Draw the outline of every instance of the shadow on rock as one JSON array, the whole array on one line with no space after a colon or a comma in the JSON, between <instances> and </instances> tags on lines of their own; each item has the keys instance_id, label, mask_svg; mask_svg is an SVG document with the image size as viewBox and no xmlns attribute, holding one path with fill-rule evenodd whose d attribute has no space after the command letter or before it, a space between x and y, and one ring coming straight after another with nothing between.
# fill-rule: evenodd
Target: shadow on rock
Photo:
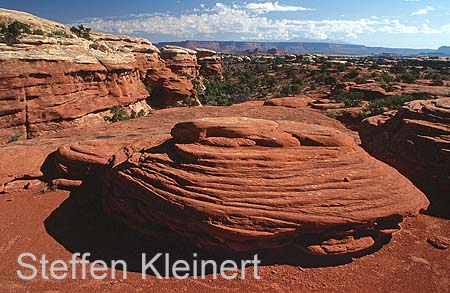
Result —
<instances>
[{"instance_id":1,"label":"shadow on rock","mask_svg":"<svg viewBox=\"0 0 450 293\"><path fill-rule=\"evenodd\" d=\"M90 253L89 261L101 260L109 264L114 260L124 260L127 264L127 271L142 272L142 254L146 252L147 262L158 253L167 253L171 256L169 262L170 268L176 260L186 260L191 266L197 260L197 272L200 272L200 260L214 260L220 265L225 260L234 260L239 266L242 260L252 260L257 253L262 266L273 265L286 265L299 266L305 268L342 265L351 262L351 257L324 257L305 254L294 248L287 248L255 251L242 253L206 250L191 245L187 242L182 240L176 235L165 235L163 240L146 237L110 219L103 213L98 193L90 191L97 185L91 182L90 187L85 184L77 190L72 192L69 198L53 211L45 221L46 230L52 237L72 253ZM164 276L165 268L165 259L162 255L154 264L156 269ZM378 250L380 246L364 252L364 255ZM212 273L212 267L208 266L207 275ZM352 256L357 258L363 254ZM152 274L151 269L146 272ZM190 276L194 275L191 269Z\"/></svg>"}]
</instances>

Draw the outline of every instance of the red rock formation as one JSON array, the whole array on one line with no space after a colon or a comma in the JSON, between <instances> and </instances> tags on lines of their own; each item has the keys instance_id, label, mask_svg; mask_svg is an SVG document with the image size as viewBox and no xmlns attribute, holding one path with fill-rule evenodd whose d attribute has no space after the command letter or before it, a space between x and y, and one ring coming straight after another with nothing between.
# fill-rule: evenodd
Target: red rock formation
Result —
<instances>
[{"instance_id":1,"label":"red rock formation","mask_svg":"<svg viewBox=\"0 0 450 293\"><path fill-rule=\"evenodd\" d=\"M161 48L161 56L165 61L167 65L172 71L178 75L186 76L191 79L197 77L199 74L199 66L197 62L197 58L196 51L189 49L181 47L175 46L165 46Z\"/></svg>"},{"instance_id":2,"label":"red rock formation","mask_svg":"<svg viewBox=\"0 0 450 293\"><path fill-rule=\"evenodd\" d=\"M239 251L288 246L295 246L312 254L325 255L351 254L365 251L381 244L382 238L397 229L404 216L417 214L419 210L427 207L428 202L421 192L392 168L372 158L355 144L351 137L335 129L298 122L261 120L245 118L228 117L203 119L177 124L172 130L172 137L164 135L156 136L136 145L132 144L115 154L106 181L107 186L103 200L105 208L110 214L126 224L146 234L160 235L160 231L172 230L182 239L188 240L201 247L218 247Z\"/></svg>"},{"instance_id":3,"label":"red rock formation","mask_svg":"<svg viewBox=\"0 0 450 293\"><path fill-rule=\"evenodd\" d=\"M353 82L344 82L335 86L332 91L332 95L337 95L350 92L357 93L362 93L364 100L370 100L387 97L386 91L382 87L375 83L357 84Z\"/></svg>"},{"instance_id":4,"label":"red rock formation","mask_svg":"<svg viewBox=\"0 0 450 293\"><path fill-rule=\"evenodd\" d=\"M363 146L372 154L378 158L394 166L407 176L431 198L436 208L444 209L446 214L450 217L450 101L450 97L433 100L419 100L408 103L397 112L391 112L369 118L364 121L360 131Z\"/></svg>"},{"instance_id":5,"label":"red rock formation","mask_svg":"<svg viewBox=\"0 0 450 293\"><path fill-rule=\"evenodd\" d=\"M387 94L384 88L383 88L379 85L375 83L367 83L365 84L360 84L350 87L350 92L358 93L362 94L364 99L367 100L371 100L375 99L384 98L388 95Z\"/></svg>"},{"instance_id":6,"label":"red rock formation","mask_svg":"<svg viewBox=\"0 0 450 293\"><path fill-rule=\"evenodd\" d=\"M222 64L221 59L217 54L215 51L210 50L201 48L196 48L198 62L201 67L200 68L200 72L203 76L208 77L214 77L218 76L221 77L222 75Z\"/></svg>"},{"instance_id":7,"label":"red rock formation","mask_svg":"<svg viewBox=\"0 0 450 293\"><path fill-rule=\"evenodd\" d=\"M264 106L282 106L286 107L295 108L307 107L310 103L314 101L315 100L308 96L301 96L297 97L293 97L275 98L267 100L264 102Z\"/></svg>"},{"instance_id":8,"label":"red rock formation","mask_svg":"<svg viewBox=\"0 0 450 293\"><path fill-rule=\"evenodd\" d=\"M249 102L226 107L210 107L210 106L190 108L179 107L161 110L154 110L150 116L110 124L88 123L77 127L61 128L55 133L45 132L38 138L11 143L0 147L3 158L0 162L0 192L10 192L38 185L36 180L40 180L41 189L48 183L56 184L60 187L73 187L81 184L84 179L94 176L93 180L99 181L104 168L98 162L101 157L103 163L122 147L137 141L145 141L149 135L169 133L173 125L180 121L203 117L217 117L233 115L260 118L280 119L280 118L313 123L347 131L340 123L316 112L303 108L297 109L282 107L262 107L263 102ZM85 159L87 155L93 158Z\"/></svg>"},{"instance_id":9,"label":"red rock formation","mask_svg":"<svg viewBox=\"0 0 450 293\"><path fill-rule=\"evenodd\" d=\"M70 127L95 123L105 123L103 118L113 106L119 105L128 106L137 103L145 108L145 100L149 95L143 82L150 84L155 93L154 98L158 104L168 105L196 94L191 82L174 74L159 57L159 50L145 39L96 33L91 33L91 40L80 38L71 33L66 26L30 15L22 12L0 9L0 22L8 24L15 20L28 24L33 29L40 28L45 35L23 35L13 44L1 44L0 63L0 139L2 143L14 136L25 138L35 137L44 132L55 131L63 127Z\"/></svg>"}]
</instances>

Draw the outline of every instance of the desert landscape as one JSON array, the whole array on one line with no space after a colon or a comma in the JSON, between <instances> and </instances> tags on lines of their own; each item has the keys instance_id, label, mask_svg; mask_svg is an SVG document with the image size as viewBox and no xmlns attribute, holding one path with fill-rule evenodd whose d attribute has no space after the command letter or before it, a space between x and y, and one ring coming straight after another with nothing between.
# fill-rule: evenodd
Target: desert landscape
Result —
<instances>
[{"instance_id":1,"label":"desert landscape","mask_svg":"<svg viewBox=\"0 0 450 293\"><path fill-rule=\"evenodd\" d=\"M1 292L197 291L356 292L450 292L450 59L445 46L434 52L338 54L348 47L319 46L327 52L310 53L285 44L232 43L204 42L153 43L146 38L100 32L79 24L70 26L20 11L0 8L0 205L1 209L0 264ZM216 274L215 265L202 267L202 260L229 265L225 273ZM160 254L171 255L169 260L157 259L151 267L147 260ZM84 272L84 265L97 267L97 274ZM113 264L122 260L118 270Z\"/></svg>"}]
</instances>

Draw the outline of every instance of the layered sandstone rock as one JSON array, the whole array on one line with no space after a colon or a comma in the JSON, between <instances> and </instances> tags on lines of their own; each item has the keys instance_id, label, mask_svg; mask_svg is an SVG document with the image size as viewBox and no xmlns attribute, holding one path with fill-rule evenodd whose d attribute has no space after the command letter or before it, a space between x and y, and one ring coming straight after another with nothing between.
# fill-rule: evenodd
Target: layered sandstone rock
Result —
<instances>
[{"instance_id":1,"label":"layered sandstone rock","mask_svg":"<svg viewBox=\"0 0 450 293\"><path fill-rule=\"evenodd\" d=\"M382 98L386 97L387 95L386 91L380 86L376 83L370 82L363 84L357 84L354 82L343 82L338 84L333 88L332 93L333 96L339 95L345 93L360 93L365 100L370 100Z\"/></svg>"},{"instance_id":2,"label":"layered sandstone rock","mask_svg":"<svg viewBox=\"0 0 450 293\"><path fill-rule=\"evenodd\" d=\"M384 238L397 229L404 216L417 214L419 210L427 207L428 202L421 192L392 168L372 158L355 144L351 137L335 129L298 122L261 120L247 118L228 117L224 118L206 118L178 124L172 130L172 135L157 135L123 148L113 156L109 172L105 178L106 189L103 194L104 207L112 216L145 234L161 236L161 231L174 231L181 239L188 240L201 247L221 247L237 251L289 246L295 246L312 254L325 255L347 255L362 252L381 244Z\"/></svg>"},{"instance_id":3,"label":"layered sandstone rock","mask_svg":"<svg viewBox=\"0 0 450 293\"><path fill-rule=\"evenodd\" d=\"M439 202L446 201L448 205L445 208L450 215L450 168L450 97L433 100L419 100L410 102L405 105L397 112L391 112L369 118L364 121L360 131L361 138L364 146L370 153L394 166L407 176L431 197Z\"/></svg>"},{"instance_id":4,"label":"layered sandstone rock","mask_svg":"<svg viewBox=\"0 0 450 293\"><path fill-rule=\"evenodd\" d=\"M36 179L40 182L41 190L48 183L50 187L71 188L78 186L86 180L90 181L101 182L103 177L105 165L110 157L121 148L139 141L145 142L149 136L169 133L174 124L180 121L204 117L220 117L232 115L274 119L287 119L312 123L338 129L342 131L349 131L337 121L305 108L267 107L262 107L263 101L238 104L228 107L213 107L209 106L189 108L179 107L161 110L153 110L151 115L112 124L106 123L102 124L86 122L78 127L60 128L55 133L45 132L38 138L14 142L0 147L3 158L0 162L0 192L10 192L38 186ZM97 186L102 187L97 182Z\"/></svg>"},{"instance_id":5,"label":"layered sandstone rock","mask_svg":"<svg viewBox=\"0 0 450 293\"><path fill-rule=\"evenodd\" d=\"M110 108L118 105L145 108L145 100L149 95L145 85L150 85L155 94L153 98L160 104L167 105L196 94L191 82L174 74L160 58L158 49L147 40L140 38L93 33L90 40L80 38L70 32L69 28L61 24L36 17L22 12L0 9L0 23L7 25L16 20L29 25L32 30L40 30L41 34L24 34L12 43L0 43L0 122L0 139L2 143L14 136L24 138L35 137L44 132L55 131L62 127L68 127L98 123L105 123L103 117L108 114Z\"/></svg>"},{"instance_id":6,"label":"layered sandstone rock","mask_svg":"<svg viewBox=\"0 0 450 293\"><path fill-rule=\"evenodd\" d=\"M350 92L355 93L360 93L362 94L364 99L367 100L371 100L375 99L384 98L387 96L386 90L376 83L366 83L364 84L360 84L350 87Z\"/></svg>"},{"instance_id":7,"label":"layered sandstone rock","mask_svg":"<svg viewBox=\"0 0 450 293\"><path fill-rule=\"evenodd\" d=\"M306 107L311 103L315 100L314 99L308 96L301 96L297 97L293 97L275 98L267 100L264 102L264 106L281 106L293 108L297 108Z\"/></svg>"},{"instance_id":8,"label":"layered sandstone rock","mask_svg":"<svg viewBox=\"0 0 450 293\"><path fill-rule=\"evenodd\" d=\"M222 64L221 57L217 55L218 54L214 51L210 50L201 48L196 48L198 62L201 67L200 68L200 72L203 76L208 77L217 77L215 76L221 77L222 75Z\"/></svg>"},{"instance_id":9,"label":"layered sandstone rock","mask_svg":"<svg viewBox=\"0 0 450 293\"><path fill-rule=\"evenodd\" d=\"M168 45L161 48L161 56L165 61L167 65L173 72L177 74L186 76L190 78L196 78L199 74L199 66L197 62L197 56L196 51L189 49L181 47Z\"/></svg>"}]
</instances>

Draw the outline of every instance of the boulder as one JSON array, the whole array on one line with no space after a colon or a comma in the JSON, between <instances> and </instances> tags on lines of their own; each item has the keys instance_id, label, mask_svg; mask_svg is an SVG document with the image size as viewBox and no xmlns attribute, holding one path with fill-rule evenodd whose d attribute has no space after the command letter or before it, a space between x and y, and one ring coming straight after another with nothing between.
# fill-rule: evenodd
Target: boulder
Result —
<instances>
[{"instance_id":1,"label":"boulder","mask_svg":"<svg viewBox=\"0 0 450 293\"><path fill-rule=\"evenodd\" d=\"M307 96L302 96L298 97L293 97L275 98L267 100L264 102L264 106L281 106L293 108L303 107L307 107L310 103L314 101L313 99Z\"/></svg>"},{"instance_id":2,"label":"boulder","mask_svg":"<svg viewBox=\"0 0 450 293\"><path fill-rule=\"evenodd\" d=\"M155 135L120 149L112 158L105 177L105 188L102 198L104 209L113 217L130 227L146 235L161 237L169 231L174 232L181 241L189 241L200 247L242 251L291 246L316 255L352 255L368 251L382 244L398 226L404 217L414 215L427 207L428 201L422 193L394 169L372 158L358 146L350 136L333 128L299 122L256 119L241 117L224 117L220 118L205 118L176 124L170 135Z\"/></svg>"}]
</instances>

